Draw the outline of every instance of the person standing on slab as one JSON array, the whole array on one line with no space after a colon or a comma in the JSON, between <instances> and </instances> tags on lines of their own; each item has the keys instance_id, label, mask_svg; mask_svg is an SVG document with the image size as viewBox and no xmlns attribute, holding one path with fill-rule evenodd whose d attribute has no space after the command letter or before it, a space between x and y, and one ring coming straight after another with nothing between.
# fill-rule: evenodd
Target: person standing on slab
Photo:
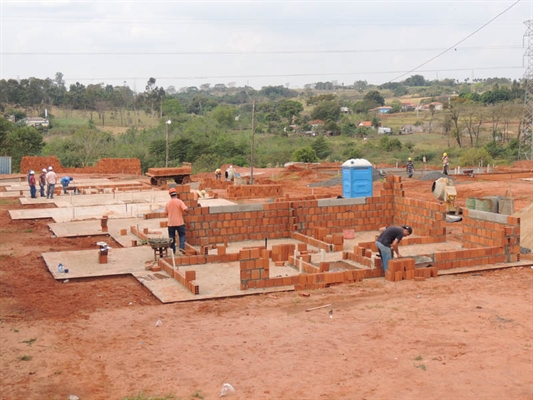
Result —
<instances>
[{"instance_id":1,"label":"person standing on slab","mask_svg":"<svg viewBox=\"0 0 533 400\"><path fill-rule=\"evenodd\" d=\"M166 205L165 212L168 217L167 224L168 234L171 241L170 246L175 255L176 251L176 233L179 237L179 250L183 255L185 252L185 245L186 235L185 224L183 215L188 212L188 208L182 200L178 198L177 193L175 188L170 188L169 193L171 198Z\"/></svg>"},{"instance_id":2,"label":"person standing on slab","mask_svg":"<svg viewBox=\"0 0 533 400\"><path fill-rule=\"evenodd\" d=\"M30 192L31 198L37 198L36 193L36 184L35 173L32 169L29 174L29 180Z\"/></svg>"},{"instance_id":3,"label":"person standing on slab","mask_svg":"<svg viewBox=\"0 0 533 400\"><path fill-rule=\"evenodd\" d=\"M388 261L393 258L393 254L396 253L399 259L401 256L399 252L398 245L403 238L412 234L412 228L406 224L402 226L390 226L385 229L379 236L376 242L376 246L378 250L381 257L383 269L384 273L386 273L388 266Z\"/></svg>"},{"instance_id":4,"label":"person standing on slab","mask_svg":"<svg viewBox=\"0 0 533 400\"><path fill-rule=\"evenodd\" d=\"M53 167L49 165L48 171L45 178L47 185L47 199L53 199L54 194L55 186L57 182L57 174L53 171Z\"/></svg>"},{"instance_id":5,"label":"person standing on slab","mask_svg":"<svg viewBox=\"0 0 533 400\"><path fill-rule=\"evenodd\" d=\"M42 169L42 171L40 175L39 176L40 194L40 197L45 197L46 178L46 173L47 173L46 169Z\"/></svg>"}]
</instances>

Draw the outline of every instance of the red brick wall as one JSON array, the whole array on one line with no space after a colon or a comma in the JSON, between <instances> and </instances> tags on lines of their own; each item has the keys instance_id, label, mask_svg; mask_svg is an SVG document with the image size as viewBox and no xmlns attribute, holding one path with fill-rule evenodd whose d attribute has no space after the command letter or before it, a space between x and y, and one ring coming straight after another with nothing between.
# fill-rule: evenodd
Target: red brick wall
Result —
<instances>
[{"instance_id":1,"label":"red brick wall","mask_svg":"<svg viewBox=\"0 0 533 400\"><path fill-rule=\"evenodd\" d=\"M49 166L52 166L55 172L61 174L71 173L90 174L98 173L101 174L122 174L141 175L141 169L140 160L136 158L127 159L119 158L101 158L96 165L82 168L66 168L62 166L60 160L54 156L47 157L27 156L22 158L20 166L22 174L31 169L35 171L36 173L44 168L48 169Z\"/></svg>"}]
</instances>

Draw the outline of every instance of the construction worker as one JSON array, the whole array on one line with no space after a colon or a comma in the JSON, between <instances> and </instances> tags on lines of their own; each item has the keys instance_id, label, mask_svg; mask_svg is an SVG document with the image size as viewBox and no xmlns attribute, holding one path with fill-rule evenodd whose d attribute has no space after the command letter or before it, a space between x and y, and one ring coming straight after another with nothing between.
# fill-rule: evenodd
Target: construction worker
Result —
<instances>
[{"instance_id":1,"label":"construction worker","mask_svg":"<svg viewBox=\"0 0 533 400\"><path fill-rule=\"evenodd\" d=\"M62 184L64 194L67 194L67 188L69 185L74 179L73 177L65 176L60 180L61 186Z\"/></svg>"},{"instance_id":2,"label":"construction worker","mask_svg":"<svg viewBox=\"0 0 533 400\"><path fill-rule=\"evenodd\" d=\"M398 256L396 257L401 258L400 251L399 253L398 245L403 238L412 234L412 228L406 224L401 226L390 226L383 230L376 241L376 246L378 249L382 262L383 272L386 273L388 266L388 261L393 258L394 252Z\"/></svg>"},{"instance_id":3,"label":"construction worker","mask_svg":"<svg viewBox=\"0 0 533 400\"><path fill-rule=\"evenodd\" d=\"M414 170L415 170L414 164L411 158L409 156L408 161L406 166L406 170L408 174L409 179L410 178L412 178Z\"/></svg>"},{"instance_id":4,"label":"construction worker","mask_svg":"<svg viewBox=\"0 0 533 400\"><path fill-rule=\"evenodd\" d=\"M53 171L53 167L49 165L48 171L45 177L45 178L47 185L47 198L49 199L53 199L55 188L55 186L57 182L57 174Z\"/></svg>"},{"instance_id":5,"label":"construction worker","mask_svg":"<svg viewBox=\"0 0 533 400\"><path fill-rule=\"evenodd\" d=\"M219 168L217 168L215 172L215 177L217 181L220 180L221 176L221 169Z\"/></svg>"},{"instance_id":6,"label":"construction worker","mask_svg":"<svg viewBox=\"0 0 533 400\"><path fill-rule=\"evenodd\" d=\"M40 194L41 197L45 197L46 178L47 169L42 169L42 171L40 175L39 176Z\"/></svg>"},{"instance_id":7,"label":"construction worker","mask_svg":"<svg viewBox=\"0 0 533 400\"><path fill-rule=\"evenodd\" d=\"M447 153L443 153L442 161L443 165L443 173L444 175L448 175L448 171L449 159Z\"/></svg>"},{"instance_id":8,"label":"construction worker","mask_svg":"<svg viewBox=\"0 0 533 400\"><path fill-rule=\"evenodd\" d=\"M32 170L30 170L29 175L29 180L30 194L31 198L37 198L36 193L36 185L35 172Z\"/></svg>"},{"instance_id":9,"label":"construction worker","mask_svg":"<svg viewBox=\"0 0 533 400\"><path fill-rule=\"evenodd\" d=\"M168 217L167 225L169 237L172 240L170 245L175 255L176 251L176 233L179 237L179 251L183 254L185 254L185 241L186 237L185 224L183 214L188 212L188 208L182 200L178 198L177 193L175 188L170 188L169 193L171 198L166 205L165 212Z\"/></svg>"}]
</instances>

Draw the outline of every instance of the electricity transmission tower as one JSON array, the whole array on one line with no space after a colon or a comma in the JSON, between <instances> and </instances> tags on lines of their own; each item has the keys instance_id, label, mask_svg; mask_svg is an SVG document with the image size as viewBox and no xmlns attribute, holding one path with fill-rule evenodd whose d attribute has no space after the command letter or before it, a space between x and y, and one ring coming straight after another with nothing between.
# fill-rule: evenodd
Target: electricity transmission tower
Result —
<instances>
[{"instance_id":1,"label":"electricity transmission tower","mask_svg":"<svg viewBox=\"0 0 533 400\"><path fill-rule=\"evenodd\" d=\"M524 113L520 130L521 130L520 137L518 158L533 159L533 20L529 20L524 22L527 28L524 38L527 38L527 49L524 55L527 59L527 68L523 77L525 85Z\"/></svg>"}]
</instances>

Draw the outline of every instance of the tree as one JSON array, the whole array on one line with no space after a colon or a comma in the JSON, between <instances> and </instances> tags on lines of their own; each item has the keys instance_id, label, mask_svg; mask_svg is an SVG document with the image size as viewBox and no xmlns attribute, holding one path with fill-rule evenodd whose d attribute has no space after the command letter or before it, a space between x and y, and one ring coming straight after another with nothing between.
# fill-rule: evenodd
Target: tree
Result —
<instances>
[{"instance_id":1,"label":"tree","mask_svg":"<svg viewBox=\"0 0 533 400\"><path fill-rule=\"evenodd\" d=\"M14 125L3 117L0 117L0 155L8 156L8 150L6 141L9 133L14 129Z\"/></svg>"},{"instance_id":2,"label":"tree","mask_svg":"<svg viewBox=\"0 0 533 400\"><path fill-rule=\"evenodd\" d=\"M305 147L296 150L293 152L292 157L291 157L293 161L300 162L308 163L317 162L318 158L315 151L310 147Z\"/></svg>"},{"instance_id":3,"label":"tree","mask_svg":"<svg viewBox=\"0 0 533 400\"><path fill-rule=\"evenodd\" d=\"M407 78L404 82L405 86L425 86L426 84L425 78L421 75L412 75L411 77Z\"/></svg>"},{"instance_id":4,"label":"tree","mask_svg":"<svg viewBox=\"0 0 533 400\"><path fill-rule=\"evenodd\" d=\"M220 125L227 128L232 128L235 124L235 109L226 105L222 104L216 107L212 112L211 115L217 122Z\"/></svg>"},{"instance_id":5,"label":"tree","mask_svg":"<svg viewBox=\"0 0 533 400\"><path fill-rule=\"evenodd\" d=\"M315 152L316 156L320 159L324 159L332 153L331 149L329 145L325 139L324 136L318 136L311 145L311 147Z\"/></svg>"},{"instance_id":6,"label":"tree","mask_svg":"<svg viewBox=\"0 0 533 400\"><path fill-rule=\"evenodd\" d=\"M337 121L340 115L340 106L337 101L331 100L333 101L321 101L312 111L310 116L314 119L318 119L326 121L330 120L333 121Z\"/></svg>"},{"instance_id":7,"label":"tree","mask_svg":"<svg viewBox=\"0 0 533 400\"><path fill-rule=\"evenodd\" d=\"M297 118L303 110L303 106L300 102L291 100L281 100L277 105L277 111L281 117L288 119L288 124L291 125L293 121L293 118Z\"/></svg>"},{"instance_id":8,"label":"tree","mask_svg":"<svg viewBox=\"0 0 533 400\"><path fill-rule=\"evenodd\" d=\"M20 162L23 156L32 156L40 154L44 146L42 134L32 127L23 126L15 129L9 132L5 141L5 147L6 153L12 157L12 163L14 171L19 168Z\"/></svg>"},{"instance_id":9,"label":"tree","mask_svg":"<svg viewBox=\"0 0 533 400\"><path fill-rule=\"evenodd\" d=\"M373 90L375 91L370 91L364 96L364 100L369 101L373 101L379 105L379 106L383 106L385 104L385 100L379 92L380 91Z\"/></svg>"}]
</instances>

